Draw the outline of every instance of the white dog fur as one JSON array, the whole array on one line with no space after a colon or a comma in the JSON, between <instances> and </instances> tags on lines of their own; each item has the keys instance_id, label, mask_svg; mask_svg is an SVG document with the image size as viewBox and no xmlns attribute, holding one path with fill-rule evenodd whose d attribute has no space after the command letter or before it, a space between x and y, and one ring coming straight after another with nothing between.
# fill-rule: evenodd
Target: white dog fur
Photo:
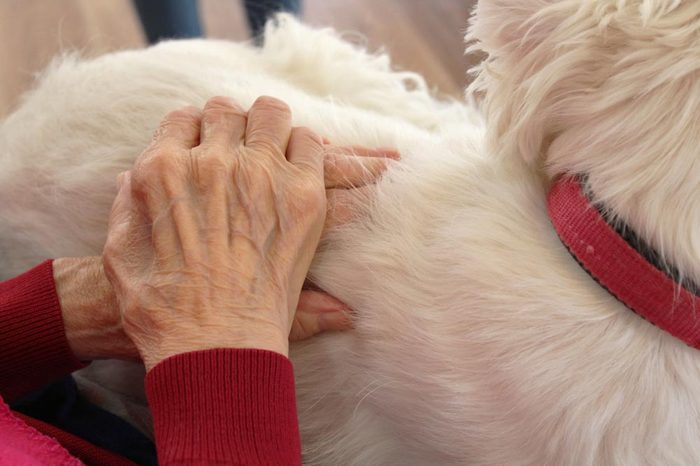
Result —
<instances>
[{"instance_id":1,"label":"white dog fur","mask_svg":"<svg viewBox=\"0 0 700 466\"><path fill-rule=\"evenodd\" d=\"M546 213L545 196L552 178L561 173L587 173L595 195L693 281L700 282L700 1L691 0L482 0L475 12L468 37L469 46L489 54L469 92L483 98L483 114L467 104L437 102L418 75L392 72L386 56L372 56L340 40L333 32L308 29L286 16L267 28L265 48L214 41L168 42L146 50L120 52L84 62L70 56L52 66L0 129L0 271L5 279L49 257L100 254L117 173L128 168L166 112L188 104L201 105L212 95L230 95L246 106L263 93L289 102L297 125L307 125L336 143L398 147L404 158L380 181L370 214L325 236L311 272L315 282L357 310L356 330L317 338L293 348L305 462L310 464L631 465L691 465L700 463L700 354L632 313L597 284L572 259L555 234Z\"/></svg>"}]
</instances>

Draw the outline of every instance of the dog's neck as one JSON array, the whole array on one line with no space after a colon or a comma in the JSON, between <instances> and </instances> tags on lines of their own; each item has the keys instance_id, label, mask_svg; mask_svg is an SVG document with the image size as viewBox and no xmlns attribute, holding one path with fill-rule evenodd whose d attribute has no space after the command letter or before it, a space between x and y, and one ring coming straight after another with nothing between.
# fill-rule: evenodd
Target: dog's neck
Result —
<instances>
[{"instance_id":1,"label":"dog's neck","mask_svg":"<svg viewBox=\"0 0 700 466\"><path fill-rule=\"evenodd\" d=\"M700 349L700 318L697 314L700 309L700 287L695 283L682 280L677 268L667 262L628 226L623 224L601 205L595 204L585 176L565 176L556 180L548 196L548 209L550 218L561 240L578 263L604 288L629 308L650 322L691 346Z\"/></svg>"},{"instance_id":2,"label":"dog's neck","mask_svg":"<svg viewBox=\"0 0 700 466\"><path fill-rule=\"evenodd\" d=\"M675 266L685 280L700 283L700 166L697 141L700 128L700 117L689 111L692 117L682 118L666 115L658 122L647 121L652 117L634 118L630 109L625 105L618 113L587 119L584 115L565 125L549 145L544 146L544 166L550 180L563 173L586 173L593 201L606 209L610 221L626 224L655 249L664 261ZM655 106L648 103L637 110L645 115L654 115Z\"/></svg>"}]
</instances>

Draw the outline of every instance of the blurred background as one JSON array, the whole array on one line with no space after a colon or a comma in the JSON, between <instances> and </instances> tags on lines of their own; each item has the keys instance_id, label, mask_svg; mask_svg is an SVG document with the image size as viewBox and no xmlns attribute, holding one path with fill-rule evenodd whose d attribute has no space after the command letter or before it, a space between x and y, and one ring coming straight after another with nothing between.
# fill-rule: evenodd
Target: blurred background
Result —
<instances>
[{"instance_id":1,"label":"blurred background","mask_svg":"<svg viewBox=\"0 0 700 466\"><path fill-rule=\"evenodd\" d=\"M467 81L466 74L471 59L464 56L463 38L470 12L476 0L301 0L300 15L305 22L318 26L333 26L354 42L366 44L372 50L385 49L390 53L396 68L420 72L439 94L459 96ZM5 116L17 105L20 94L30 87L35 73L43 69L54 56L64 50L80 50L86 56L94 56L118 49L144 47L148 43L133 0L0 0L0 118ZM207 37L228 39L237 41L249 39L251 27L247 14L257 2L250 0L247 12L241 0L199 0L198 10L203 34ZM153 8L153 0L135 0L144 9ZM193 0L174 0L188 4Z\"/></svg>"}]
</instances>

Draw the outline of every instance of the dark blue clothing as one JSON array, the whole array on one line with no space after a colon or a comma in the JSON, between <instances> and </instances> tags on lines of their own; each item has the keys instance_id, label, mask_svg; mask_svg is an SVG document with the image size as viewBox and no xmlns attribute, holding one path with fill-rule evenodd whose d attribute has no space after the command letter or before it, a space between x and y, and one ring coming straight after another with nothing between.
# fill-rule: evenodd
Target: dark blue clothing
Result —
<instances>
[{"instance_id":1,"label":"dark blue clothing","mask_svg":"<svg viewBox=\"0 0 700 466\"><path fill-rule=\"evenodd\" d=\"M197 0L132 0L142 23L148 42L153 44L163 39L202 37L203 33L200 20Z\"/></svg>"},{"instance_id":2,"label":"dark blue clothing","mask_svg":"<svg viewBox=\"0 0 700 466\"><path fill-rule=\"evenodd\" d=\"M262 34L265 23L269 17L275 13L282 11L286 11L295 13L299 13L301 5L301 0L244 0L246 13L253 37L258 37Z\"/></svg>"},{"instance_id":3,"label":"dark blue clothing","mask_svg":"<svg viewBox=\"0 0 700 466\"><path fill-rule=\"evenodd\" d=\"M72 377L68 376L14 402L11 406L13 410L55 426L65 431L82 438L95 445L120 455L142 466L156 466L157 462L155 444L132 426L122 419L94 405L82 398Z\"/></svg>"},{"instance_id":4,"label":"dark blue clothing","mask_svg":"<svg viewBox=\"0 0 700 466\"><path fill-rule=\"evenodd\" d=\"M132 0L139 16L149 43L153 44L163 39L201 37L203 33L198 6L198 0ZM280 11L299 12L302 0L244 0L246 14L253 37L258 37L262 32L266 20L273 14Z\"/></svg>"}]
</instances>

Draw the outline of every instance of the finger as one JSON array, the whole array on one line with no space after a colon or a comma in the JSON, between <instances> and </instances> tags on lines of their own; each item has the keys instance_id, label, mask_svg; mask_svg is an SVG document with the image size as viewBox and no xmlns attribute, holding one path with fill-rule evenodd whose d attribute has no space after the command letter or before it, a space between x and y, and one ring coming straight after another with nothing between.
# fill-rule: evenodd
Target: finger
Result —
<instances>
[{"instance_id":1,"label":"finger","mask_svg":"<svg viewBox=\"0 0 700 466\"><path fill-rule=\"evenodd\" d=\"M178 265L181 259L197 258L201 247L197 228L198 212L190 195L191 165L183 159L189 159L189 152L177 153L155 147L150 158L135 166L127 180L130 188L131 201L134 209L142 218L142 224L148 227L151 233L155 258L169 267Z\"/></svg>"},{"instance_id":2,"label":"finger","mask_svg":"<svg viewBox=\"0 0 700 466\"><path fill-rule=\"evenodd\" d=\"M351 310L340 301L324 292L303 290L301 294L290 334L290 340L296 341L308 338L324 331L340 331L352 328Z\"/></svg>"},{"instance_id":3,"label":"finger","mask_svg":"<svg viewBox=\"0 0 700 466\"><path fill-rule=\"evenodd\" d=\"M131 195L130 197L131 185L131 174L128 170L120 173L117 177L117 194L113 202L110 214L108 226L108 231L110 232L126 224L126 221L132 212Z\"/></svg>"},{"instance_id":4,"label":"finger","mask_svg":"<svg viewBox=\"0 0 700 466\"><path fill-rule=\"evenodd\" d=\"M202 113L197 107L186 107L182 109L174 111L166 115L153 135L152 140L148 148L141 154L137 158L135 162L137 165L149 158L155 153L155 148L166 150L175 153L181 152L189 150L199 144Z\"/></svg>"},{"instance_id":5,"label":"finger","mask_svg":"<svg viewBox=\"0 0 700 466\"><path fill-rule=\"evenodd\" d=\"M116 280L116 276L129 276L132 258L122 254L135 242L143 241L149 237L150 233L149 223L143 217L134 206L133 199L131 195L131 172L124 172L119 175L117 180L118 190L110 212L107 237L103 251L103 263L105 272L115 286L124 282ZM140 257L139 260L148 261L147 257Z\"/></svg>"},{"instance_id":6,"label":"finger","mask_svg":"<svg viewBox=\"0 0 700 466\"><path fill-rule=\"evenodd\" d=\"M199 142L202 111L195 107L190 106L170 113L165 117L156 131L153 138L153 143L173 147L179 147L183 149L190 149L196 146Z\"/></svg>"},{"instance_id":7,"label":"finger","mask_svg":"<svg viewBox=\"0 0 700 466\"><path fill-rule=\"evenodd\" d=\"M288 161L294 165L312 173L317 176L319 180L323 177L324 163L322 139L308 128L302 127L295 127L292 130L286 155Z\"/></svg>"},{"instance_id":8,"label":"finger","mask_svg":"<svg viewBox=\"0 0 700 466\"><path fill-rule=\"evenodd\" d=\"M371 185L353 189L331 189L326 191L327 203L327 211L324 228L325 231L331 230L340 226L364 217L368 214L376 189L373 185Z\"/></svg>"},{"instance_id":9,"label":"finger","mask_svg":"<svg viewBox=\"0 0 700 466\"><path fill-rule=\"evenodd\" d=\"M369 148L362 146L341 146L327 145L326 152L328 153L351 156L366 157L372 157L387 158L395 160L400 160L401 156L397 150L389 148Z\"/></svg>"},{"instance_id":10,"label":"finger","mask_svg":"<svg viewBox=\"0 0 700 466\"><path fill-rule=\"evenodd\" d=\"M208 100L204 108L201 119L201 145L206 146L214 146L222 148L226 148L240 144L244 141L247 121L246 114L244 110L236 103L231 99L227 97L217 96Z\"/></svg>"},{"instance_id":11,"label":"finger","mask_svg":"<svg viewBox=\"0 0 700 466\"><path fill-rule=\"evenodd\" d=\"M162 186L158 186L164 176L169 177L174 177L173 172L183 165L182 161L189 157L191 149L199 144L202 119L202 112L194 107L187 107L167 114L153 136L151 144L136 158L130 180L136 195L146 203L159 205L163 203L164 197Z\"/></svg>"},{"instance_id":12,"label":"finger","mask_svg":"<svg viewBox=\"0 0 700 466\"><path fill-rule=\"evenodd\" d=\"M357 157L334 154L329 154L324 157L324 179L326 188L351 188L361 186L375 182L379 177L387 168L389 164L389 159L376 157Z\"/></svg>"},{"instance_id":13,"label":"finger","mask_svg":"<svg viewBox=\"0 0 700 466\"><path fill-rule=\"evenodd\" d=\"M247 147L269 151L281 158L286 152L292 129L291 122L291 112L286 103L271 97L264 96L258 98L250 109L247 122L245 143Z\"/></svg>"}]
</instances>

